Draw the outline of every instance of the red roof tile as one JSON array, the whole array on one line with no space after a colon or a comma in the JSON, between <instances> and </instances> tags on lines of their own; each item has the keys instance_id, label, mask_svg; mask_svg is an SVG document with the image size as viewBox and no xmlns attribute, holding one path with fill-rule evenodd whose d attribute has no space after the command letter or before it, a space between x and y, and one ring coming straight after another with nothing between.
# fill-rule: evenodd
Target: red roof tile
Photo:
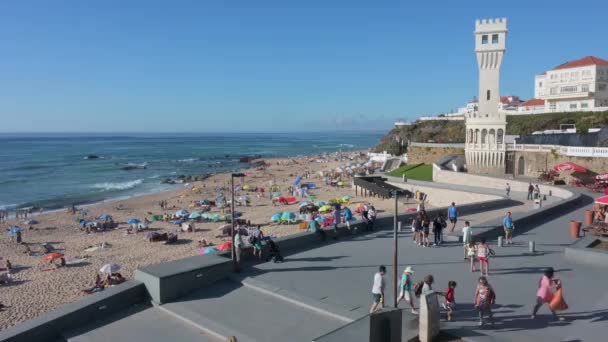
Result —
<instances>
[{"instance_id":1,"label":"red roof tile","mask_svg":"<svg viewBox=\"0 0 608 342\"><path fill-rule=\"evenodd\" d=\"M527 107L538 106L542 106L545 104L545 100L541 99L531 99L529 100L524 102L520 104L520 107Z\"/></svg>"},{"instance_id":2,"label":"red roof tile","mask_svg":"<svg viewBox=\"0 0 608 342\"><path fill-rule=\"evenodd\" d=\"M608 60L604 60L597 57L589 56L576 60L567 62L560 65L552 69L555 70L580 67L592 65L607 65L608 67Z\"/></svg>"}]
</instances>

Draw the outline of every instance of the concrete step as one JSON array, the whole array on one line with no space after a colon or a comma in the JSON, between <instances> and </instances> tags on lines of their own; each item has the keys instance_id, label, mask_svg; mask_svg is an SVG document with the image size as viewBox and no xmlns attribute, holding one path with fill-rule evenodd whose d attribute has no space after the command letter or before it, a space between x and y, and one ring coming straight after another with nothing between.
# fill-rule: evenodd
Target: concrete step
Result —
<instances>
[{"instance_id":1,"label":"concrete step","mask_svg":"<svg viewBox=\"0 0 608 342\"><path fill-rule=\"evenodd\" d=\"M145 307L137 306L118 314L109 316L107 319L96 322L65 334L66 340L70 342L94 342L117 341L146 341L153 342L157 341L212 342L218 342L223 341L214 336L209 334L204 331L186 323L167 314L162 310L155 307Z\"/></svg>"},{"instance_id":2,"label":"concrete step","mask_svg":"<svg viewBox=\"0 0 608 342\"><path fill-rule=\"evenodd\" d=\"M236 336L240 342L294 341L310 341L314 338L337 328L349 322L349 318L314 307L310 304L303 305L295 300L288 300L252 286L246 286L230 280L223 280L208 288L205 288L175 302L162 305L158 307L166 313L204 330L218 338L227 338L231 336Z\"/></svg>"}]
</instances>

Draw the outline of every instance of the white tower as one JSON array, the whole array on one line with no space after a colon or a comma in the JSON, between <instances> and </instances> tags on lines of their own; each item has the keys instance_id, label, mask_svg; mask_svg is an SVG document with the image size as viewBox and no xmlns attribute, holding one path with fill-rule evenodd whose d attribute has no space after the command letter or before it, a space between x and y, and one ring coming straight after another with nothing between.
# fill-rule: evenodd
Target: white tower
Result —
<instances>
[{"instance_id":1,"label":"white tower","mask_svg":"<svg viewBox=\"0 0 608 342\"><path fill-rule=\"evenodd\" d=\"M506 124L506 114L498 112L500 98L499 85L501 64L506 47L507 23L506 18L498 19L476 20L475 41L475 50L479 71L479 81L478 112L466 114L466 146L465 150L468 170L474 173L505 174L505 148L504 139Z\"/></svg>"}]
</instances>

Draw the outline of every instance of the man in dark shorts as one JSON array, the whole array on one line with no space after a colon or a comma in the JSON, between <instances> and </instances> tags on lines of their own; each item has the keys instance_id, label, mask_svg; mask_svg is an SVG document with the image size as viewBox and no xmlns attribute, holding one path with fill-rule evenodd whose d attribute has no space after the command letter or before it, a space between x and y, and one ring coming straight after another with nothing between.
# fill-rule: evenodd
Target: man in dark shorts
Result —
<instances>
[{"instance_id":1,"label":"man in dark shorts","mask_svg":"<svg viewBox=\"0 0 608 342\"><path fill-rule=\"evenodd\" d=\"M448 217L451 224L450 232L453 232L456 226L457 221L458 217L458 211L456 207L454 202L453 201L451 205L448 209Z\"/></svg>"}]
</instances>

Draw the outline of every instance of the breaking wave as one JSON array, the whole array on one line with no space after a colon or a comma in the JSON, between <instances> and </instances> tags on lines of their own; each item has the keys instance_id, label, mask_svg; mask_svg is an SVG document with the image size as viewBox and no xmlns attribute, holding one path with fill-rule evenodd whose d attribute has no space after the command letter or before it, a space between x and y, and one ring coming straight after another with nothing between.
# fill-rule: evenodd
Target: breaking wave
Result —
<instances>
[{"instance_id":1,"label":"breaking wave","mask_svg":"<svg viewBox=\"0 0 608 342\"><path fill-rule=\"evenodd\" d=\"M100 189L104 191L119 190L125 190L134 188L139 185L143 183L143 179L138 179L136 180L124 182L114 182L116 183L111 182L99 183L95 184L92 186L93 188Z\"/></svg>"}]
</instances>

